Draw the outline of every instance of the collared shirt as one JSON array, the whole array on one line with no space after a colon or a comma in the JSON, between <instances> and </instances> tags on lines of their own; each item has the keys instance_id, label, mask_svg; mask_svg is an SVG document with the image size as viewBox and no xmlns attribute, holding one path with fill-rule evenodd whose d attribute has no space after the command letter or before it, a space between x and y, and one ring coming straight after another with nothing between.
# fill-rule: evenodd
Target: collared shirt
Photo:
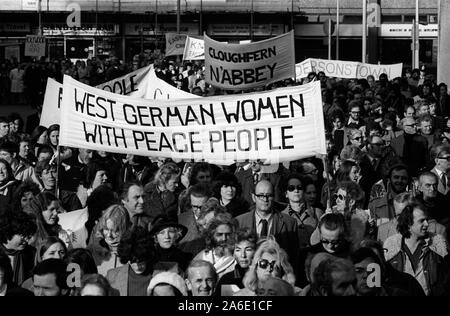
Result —
<instances>
[{"instance_id":1,"label":"collared shirt","mask_svg":"<svg viewBox=\"0 0 450 316\"><path fill-rule=\"evenodd\" d=\"M273 222L273 215L271 212L270 215L264 217L264 216L257 211L255 211L255 216L256 232L259 239L261 237L262 225L261 220L265 219L266 220L268 221L268 235L272 234L271 233L272 226Z\"/></svg>"}]
</instances>

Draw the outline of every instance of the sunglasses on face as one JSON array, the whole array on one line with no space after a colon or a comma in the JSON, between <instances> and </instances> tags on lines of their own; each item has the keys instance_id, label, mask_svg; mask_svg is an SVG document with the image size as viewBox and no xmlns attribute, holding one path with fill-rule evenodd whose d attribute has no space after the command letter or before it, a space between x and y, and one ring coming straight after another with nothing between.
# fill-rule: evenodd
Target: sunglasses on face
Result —
<instances>
[{"instance_id":1,"label":"sunglasses on face","mask_svg":"<svg viewBox=\"0 0 450 316\"><path fill-rule=\"evenodd\" d=\"M450 156L445 156L443 157L438 157L436 158L441 159L445 160L450 161Z\"/></svg>"},{"instance_id":2,"label":"sunglasses on face","mask_svg":"<svg viewBox=\"0 0 450 316\"><path fill-rule=\"evenodd\" d=\"M275 196L272 194L255 194L256 197L262 200L269 200L273 198Z\"/></svg>"},{"instance_id":3,"label":"sunglasses on face","mask_svg":"<svg viewBox=\"0 0 450 316\"><path fill-rule=\"evenodd\" d=\"M300 185L288 185L287 187L287 191L292 192L296 190L299 191L303 190L302 186Z\"/></svg>"},{"instance_id":4,"label":"sunglasses on face","mask_svg":"<svg viewBox=\"0 0 450 316\"><path fill-rule=\"evenodd\" d=\"M344 201L346 198L347 197L341 194L336 194L334 195L336 200L339 200Z\"/></svg>"},{"instance_id":5,"label":"sunglasses on face","mask_svg":"<svg viewBox=\"0 0 450 316\"><path fill-rule=\"evenodd\" d=\"M270 271L273 271L276 266L276 261L273 261L269 262L269 261L265 259L262 259L258 261L258 266L262 269L266 270L269 266L270 267Z\"/></svg>"},{"instance_id":6,"label":"sunglasses on face","mask_svg":"<svg viewBox=\"0 0 450 316\"><path fill-rule=\"evenodd\" d=\"M359 141L363 139L363 137L354 137L353 139L357 141Z\"/></svg>"}]
</instances>

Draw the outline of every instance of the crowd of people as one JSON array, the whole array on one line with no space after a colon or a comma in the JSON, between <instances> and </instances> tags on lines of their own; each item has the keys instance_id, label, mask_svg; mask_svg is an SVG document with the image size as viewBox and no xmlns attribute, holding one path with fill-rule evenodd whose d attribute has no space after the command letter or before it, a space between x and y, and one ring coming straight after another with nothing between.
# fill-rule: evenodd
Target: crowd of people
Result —
<instances>
[{"instance_id":1,"label":"crowd of people","mask_svg":"<svg viewBox=\"0 0 450 316\"><path fill-rule=\"evenodd\" d=\"M389 80L385 73L376 78L349 80L327 77L323 72L311 73L303 81L286 80L264 88L271 89L320 81L326 130L327 156L313 157L267 166L262 160L239 162L227 167L204 162L184 161L112 153L59 146L59 125L39 126L39 104L31 95L27 98L35 103L36 113L26 119L15 113L0 118L0 296L115 296L442 296L450 294L450 268L447 230L450 226L450 99L445 83L437 85L433 78L415 70L405 72L404 77ZM31 89L30 82L38 86L42 95L46 75L60 81L64 73L93 86L132 71L114 59L106 67L92 61L73 64L59 63L1 66L1 98L14 96L19 76L23 76L23 87ZM155 65L157 76L182 90L201 96L207 96L233 92L219 91L205 83L202 63L179 64L166 60ZM11 79L11 90L5 83Z\"/></svg>"}]
</instances>

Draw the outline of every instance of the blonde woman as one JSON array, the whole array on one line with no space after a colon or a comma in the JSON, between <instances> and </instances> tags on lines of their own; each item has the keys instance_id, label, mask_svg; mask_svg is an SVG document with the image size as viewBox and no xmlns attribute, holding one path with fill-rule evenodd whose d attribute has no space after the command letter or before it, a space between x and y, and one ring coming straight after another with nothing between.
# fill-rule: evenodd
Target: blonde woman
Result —
<instances>
[{"instance_id":1,"label":"blonde woman","mask_svg":"<svg viewBox=\"0 0 450 316\"><path fill-rule=\"evenodd\" d=\"M94 229L94 234L91 238L88 248L92 252L94 260L97 266L98 273L105 276L108 270L122 266L118 257L117 248L123 235L131 226L128 213L126 209L123 206L115 204L107 208Z\"/></svg>"},{"instance_id":2,"label":"blonde woman","mask_svg":"<svg viewBox=\"0 0 450 316\"><path fill-rule=\"evenodd\" d=\"M278 244L272 236L268 238L260 241L250 266L243 279L244 289L237 292L234 296L256 296L256 291L259 281L265 281L269 276L282 279L286 281L294 287L295 281L295 277L292 266L290 264L286 253Z\"/></svg>"}]
</instances>

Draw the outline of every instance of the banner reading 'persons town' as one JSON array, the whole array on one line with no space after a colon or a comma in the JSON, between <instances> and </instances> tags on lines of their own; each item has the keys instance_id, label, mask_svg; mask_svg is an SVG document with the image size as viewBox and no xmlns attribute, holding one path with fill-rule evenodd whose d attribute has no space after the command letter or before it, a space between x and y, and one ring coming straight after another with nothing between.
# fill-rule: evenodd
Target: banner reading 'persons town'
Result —
<instances>
[{"instance_id":1,"label":"banner reading 'persons town'","mask_svg":"<svg viewBox=\"0 0 450 316\"><path fill-rule=\"evenodd\" d=\"M112 80L97 86L96 88L115 93L125 95L141 98L145 97L148 84L149 74L150 70L154 71L152 65L137 70L126 75ZM51 78L48 79L43 104L40 122L40 126L48 127L53 124L60 124L60 119L61 115L60 108L63 92L63 85Z\"/></svg>"},{"instance_id":2,"label":"banner reading 'persons town'","mask_svg":"<svg viewBox=\"0 0 450 316\"><path fill-rule=\"evenodd\" d=\"M119 153L178 159L185 159L223 161L235 161L249 159L263 159L267 162L279 162L296 160L303 157L326 153L320 82L316 82L301 86L285 88L261 93L233 95L191 99L171 100L166 101L140 99L114 94L88 86L65 75L64 81L60 137L60 145Z\"/></svg>"},{"instance_id":3,"label":"banner reading 'persons town'","mask_svg":"<svg viewBox=\"0 0 450 316\"><path fill-rule=\"evenodd\" d=\"M326 76L331 77L353 79L366 79L369 75L373 75L377 81L380 74L384 73L387 74L389 81L397 77L401 77L403 64L402 63L396 64L385 65L369 64L357 62L333 60L315 59L310 58L296 65L296 76L297 80L307 77L309 72L324 72Z\"/></svg>"},{"instance_id":4,"label":"banner reading 'persons town'","mask_svg":"<svg viewBox=\"0 0 450 316\"><path fill-rule=\"evenodd\" d=\"M294 35L292 31L277 37L262 41L248 44L226 44L215 41L205 35L205 79L207 83L217 87L229 90L241 90L250 89L262 86L285 79L295 77L295 66Z\"/></svg>"}]
</instances>

